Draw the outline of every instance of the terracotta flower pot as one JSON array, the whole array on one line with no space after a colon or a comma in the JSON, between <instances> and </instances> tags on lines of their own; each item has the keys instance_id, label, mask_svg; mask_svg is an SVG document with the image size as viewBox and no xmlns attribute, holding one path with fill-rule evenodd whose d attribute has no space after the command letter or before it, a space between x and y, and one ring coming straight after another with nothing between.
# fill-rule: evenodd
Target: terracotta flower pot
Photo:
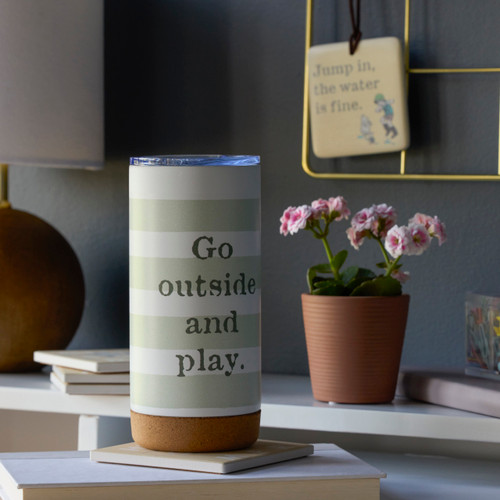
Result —
<instances>
[{"instance_id":1,"label":"terracotta flower pot","mask_svg":"<svg viewBox=\"0 0 500 500\"><path fill-rule=\"evenodd\" d=\"M390 402L394 398L407 318L409 303L409 295L390 297L351 297L321 296L302 294L302 306L311 381L314 398L320 401L343 403L379 403Z\"/></svg>"}]
</instances>

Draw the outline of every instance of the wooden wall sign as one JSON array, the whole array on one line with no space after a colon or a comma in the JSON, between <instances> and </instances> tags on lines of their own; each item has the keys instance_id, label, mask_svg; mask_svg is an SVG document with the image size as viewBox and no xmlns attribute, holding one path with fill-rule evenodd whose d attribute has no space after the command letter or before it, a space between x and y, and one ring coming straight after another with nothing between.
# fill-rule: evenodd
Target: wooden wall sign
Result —
<instances>
[{"instance_id":1,"label":"wooden wall sign","mask_svg":"<svg viewBox=\"0 0 500 500\"><path fill-rule=\"evenodd\" d=\"M309 48L309 95L312 145L314 154L320 158L326 158L383 153L403 150L409 146L409 132L407 102L405 91L405 72L401 42L396 37L387 37L361 40L354 54L350 55L348 42L317 45Z\"/></svg>"}]
</instances>

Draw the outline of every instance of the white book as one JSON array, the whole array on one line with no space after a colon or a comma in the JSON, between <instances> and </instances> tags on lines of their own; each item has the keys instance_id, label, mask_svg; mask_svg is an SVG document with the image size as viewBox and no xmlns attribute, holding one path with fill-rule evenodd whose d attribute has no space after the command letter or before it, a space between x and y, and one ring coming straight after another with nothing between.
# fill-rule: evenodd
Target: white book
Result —
<instances>
[{"instance_id":1,"label":"white book","mask_svg":"<svg viewBox=\"0 0 500 500\"><path fill-rule=\"evenodd\" d=\"M102 383L109 384L117 383L122 384L126 384L130 383L130 372L106 373L96 373L53 365L52 370L61 381L65 383L79 383L98 384Z\"/></svg>"},{"instance_id":2,"label":"white book","mask_svg":"<svg viewBox=\"0 0 500 500\"><path fill-rule=\"evenodd\" d=\"M65 383L58 378L55 372L50 372L50 380L53 385L60 390L68 394L79 395L126 395L130 394L130 384L82 384L78 383L78 384Z\"/></svg>"},{"instance_id":3,"label":"white book","mask_svg":"<svg viewBox=\"0 0 500 500\"><path fill-rule=\"evenodd\" d=\"M94 350L42 350L34 352L34 361L44 364L51 365L55 365L82 370L98 373L123 372L128 372L130 369L130 362L129 349L98 349Z\"/></svg>"},{"instance_id":4,"label":"white book","mask_svg":"<svg viewBox=\"0 0 500 500\"><path fill-rule=\"evenodd\" d=\"M258 440L254 445L246 449L234 451L203 453L188 453L155 451L143 448L134 442L94 450L90 452L91 460L102 462L165 468L224 474L297 458L309 455L315 451L313 445L308 444L284 442L267 440Z\"/></svg>"},{"instance_id":5,"label":"white book","mask_svg":"<svg viewBox=\"0 0 500 500\"><path fill-rule=\"evenodd\" d=\"M249 500L279 498L290 500L323 500L337 498L344 500L379 500L380 490L380 480L385 474L345 451L333 445L315 445L314 455L225 475L148 467L141 467L94 462L90 460L88 452L61 452L57 455L40 453L21 453L19 458L12 458L13 454L4 459L0 456L0 483L9 496L9 500L119 500L136 499L161 500L168 498L191 500L202 498L213 498L219 500Z\"/></svg>"}]
</instances>

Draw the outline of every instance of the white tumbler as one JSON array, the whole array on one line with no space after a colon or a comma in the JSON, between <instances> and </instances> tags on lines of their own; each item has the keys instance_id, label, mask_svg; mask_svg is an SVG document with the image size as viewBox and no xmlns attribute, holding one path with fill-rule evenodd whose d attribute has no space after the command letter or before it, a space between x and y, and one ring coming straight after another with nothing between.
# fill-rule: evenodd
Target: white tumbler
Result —
<instances>
[{"instance_id":1,"label":"white tumbler","mask_svg":"<svg viewBox=\"0 0 500 500\"><path fill-rule=\"evenodd\" d=\"M260 421L261 373L260 333L260 160L258 156L178 155L130 158L130 337L131 421L133 438L141 446L155 450L201 452L238 449L250 446L258 437Z\"/></svg>"}]
</instances>

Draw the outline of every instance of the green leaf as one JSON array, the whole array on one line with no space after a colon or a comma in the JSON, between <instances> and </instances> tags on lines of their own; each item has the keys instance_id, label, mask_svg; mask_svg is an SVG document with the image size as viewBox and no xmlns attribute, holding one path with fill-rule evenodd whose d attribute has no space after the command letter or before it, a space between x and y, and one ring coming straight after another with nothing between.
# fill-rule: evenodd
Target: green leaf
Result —
<instances>
[{"instance_id":1,"label":"green leaf","mask_svg":"<svg viewBox=\"0 0 500 500\"><path fill-rule=\"evenodd\" d=\"M309 292L312 293L314 280L317 278L318 273L327 274L332 274L332 272L329 264L327 263L325 264L318 264L309 268L307 272L307 281L309 288Z\"/></svg>"},{"instance_id":2,"label":"green leaf","mask_svg":"<svg viewBox=\"0 0 500 500\"><path fill-rule=\"evenodd\" d=\"M328 274L332 274L331 268L329 263L321 263L323 264L318 264L309 268L314 270L318 273Z\"/></svg>"},{"instance_id":3,"label":"green leaf","mask_svg":"<svg viewBox=\"0 0 500 500\"><path fill-rule=\"evenodd\" d=\"M401 283L397 280L389 276L380 276L376 278L368 281L365 281L355 288L351 293L352 296L394 296L401 295L402 291Z\"/></svg>"},{"instance_id":4,"label":"green leaf","mask_svg":"<svg viewBox=\"0 0 500 500\"><path fill-rule=\"evenodd\" d=\"M343 283L347 285L348 284L356 277L359 271L359 268L354 266L349 266L341 275L341 276Z\"/></svg>"},{"instance_id":5,"label":"green leaf","mask_svg":"<svg viewBox=\"0 0 500 500\"><path fill-rule=\"evenodd\" d=\"M374 278L357 277L349 282L347 286L350 295L352 295L352 292L363 283L367 281L370 281Z\"/></svg>"},{"instance_id":6,"label":"green leaf","mask_svg":"<svg viewBox=\"0 0 500 500\"><path fill-rule=\"evenodd\" d=\"M349 253L345 250L341 250L334 256L333 261L333 267L338 270L340 270L340 269L344 263Z\"/></svg>"},{"instance_id":7,"label":"green leaf","mask_svg":"<svg viewBox=\"0 0 500 500\"><path fill-rule=\"evenodd\" d=\"M316 295L341 296L348 295L348 291L344 285L338 282L331 280L326 280L321 282L320 282L321 286L316 287L312 290L312 294Z\"/></svg>"},{"instance_id":8,"label":"green leaf","mask_svg":"<svg viewBox=\"0 0 500 500\"><path fill-rule=\"evenodd\" d=\"M331 285L336 283L335 281L330 279L316 278L313 282L313 288L317 289L318 288L324 288Z\"/></svg>"},{"instance_id":9,"label":"green leaf","mask_svg":"<svg viewBox=\"0 0 500 500\"><path fill-rule=\"evenodd\" d=\"M366 281L374 279L376 276L372 271L364 268L359 268L352 266L345 270L342 276L344 283L348 289L349 295L357 287Z\"/></svg>"},{"instance_id":10,"label":"green leaf","mask_svg":"<svg viewBox=\"0 0 500 500\"><path fill-rule=\"evenodd\" d=\"M357 278L374 279L376 276L376 274L372 271L368 269L364 268L359 268L359 272L358 273Z\"/></svg>"}]
</instances>

